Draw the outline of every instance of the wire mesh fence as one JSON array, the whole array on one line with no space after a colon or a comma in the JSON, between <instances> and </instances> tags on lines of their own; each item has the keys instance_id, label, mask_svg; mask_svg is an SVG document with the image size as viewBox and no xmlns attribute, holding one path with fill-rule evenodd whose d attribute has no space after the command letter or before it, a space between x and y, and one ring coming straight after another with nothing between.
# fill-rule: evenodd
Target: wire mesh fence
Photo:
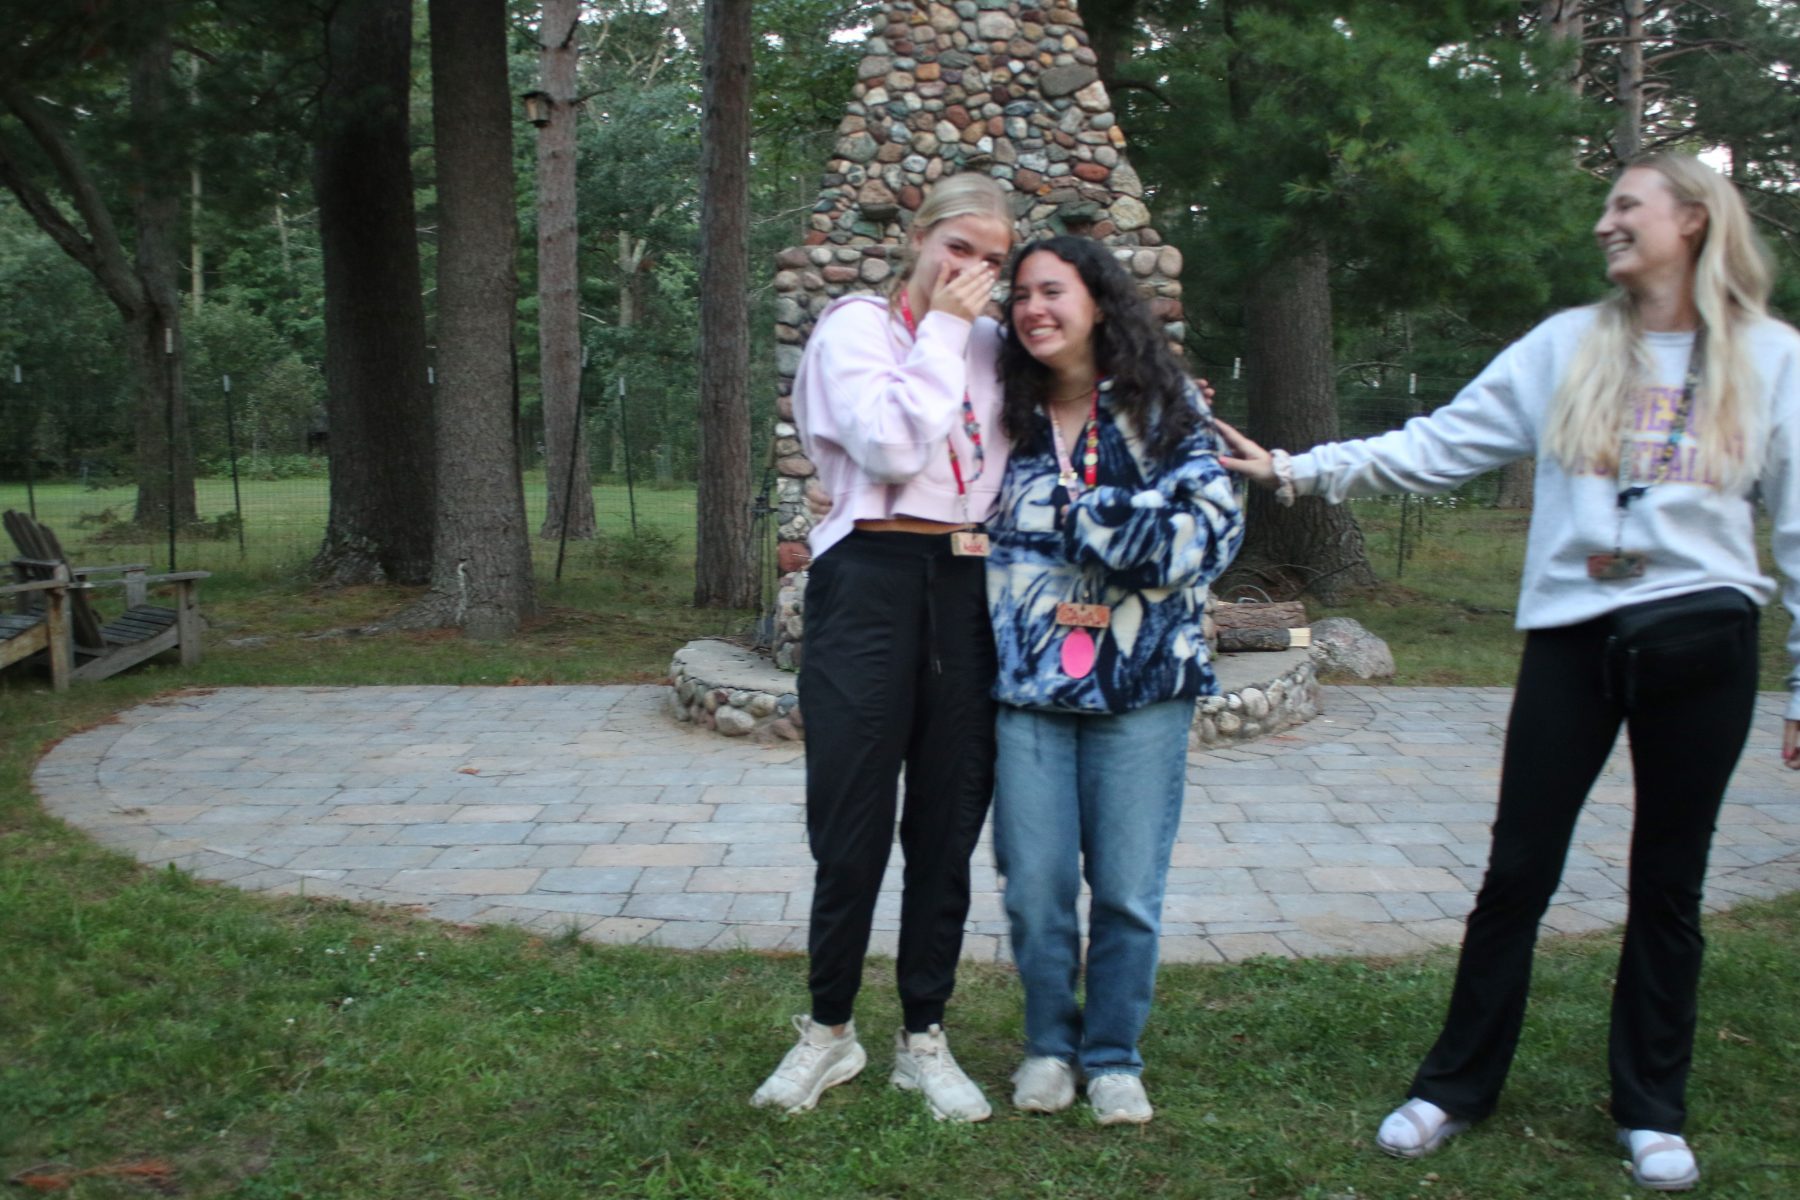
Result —
<instances>
[{"instance_id":1,"label":"wire mesh fence","mask_svg":"<svg viewBox=\"0 0 1800 1200\"><path fill-rule=\"evenodd\" d=\"M142 562L159 568L200 569L255 579L300 577L322 542L329 513L329 438L315 404L281 403L264 388L237 386L222 375L217 385L187 386L186 395L194 445L196 520L176 530L173 545L162 527L147 528L136 520L138 488L123 387L111 397L49 379L0 379L0 507L29 511L56 531L71 554L85 562ZM695 547L696 490L691 457L657 441L655 428L634 431L629 424L588 426L596 536L579 540L541 536L551 490L566 485L566 476L547 470L534 408L521 425L522 469L527 517L539 582L596 580L631 572L681 580L690 576ZM1449 400L1463 381L1400 375L1401 385L1383 388L1351 383L1339 390L1339 428L1343 437L1365 436L1390 429ZM753 476L751 548L763 614L774 612L776 583L773 474L759 465ZM1211 372L1219 414L1255 434L1244 382L1224 370ZM1493 481L1479 479L1457 494L1462 503L1491 502ZM1402 511L1401 525L1415 541L1429 534L1422 521ZM1404 569L1404 554L1380 569L1392 575ZM764 442L752 448L762 463Z\"/></svg>"},{"instance_id":2,"label":"wire mesh fence","mask_svg":"<svg viewBox=\"0 0 1800 1200\"><path fill-rule=\"evenodd\" d=\"M162 524L138 522L138 469L123 395L97 397L80 388L28 378L0 383L0 507L29 512L56 531L68 551L86 561L124 561L259 576L299 574L320 548L329 514L329 437L316 413L272 413L239 387L187 388L196 518L175 530L171 565L170 537ZM695 482L678 457L654 442L640 448L618 438L596 447L590 461L597 536L567 540L541 536L551 489L566 485L566 474L552 480L543 458L542 442L527 424L522 430L522 475L527 521L540 580L561 576L576 581L623 569L680 569L693 558L695 534Z\"/></svg>"}]
</instances>

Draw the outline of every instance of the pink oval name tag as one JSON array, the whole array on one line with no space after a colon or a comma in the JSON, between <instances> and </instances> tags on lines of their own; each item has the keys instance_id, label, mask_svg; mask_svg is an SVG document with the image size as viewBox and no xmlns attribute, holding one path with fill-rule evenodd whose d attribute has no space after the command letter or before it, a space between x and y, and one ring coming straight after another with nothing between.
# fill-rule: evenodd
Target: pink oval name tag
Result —
<instances>
[{"instance_id":1,"label":"pink oval name tag","mask_svg":"<svg viewBox=\"0 0 1800 1200\"><path fill-rule=\"evenodd\" d=\"M1096 646L1088 629L1076 627L1070 629L1062 644L1060 652L1060 663L1066 675L1078 679L1086 677L1094 668L1096 657Z\"/></svg>"}]
</instances>

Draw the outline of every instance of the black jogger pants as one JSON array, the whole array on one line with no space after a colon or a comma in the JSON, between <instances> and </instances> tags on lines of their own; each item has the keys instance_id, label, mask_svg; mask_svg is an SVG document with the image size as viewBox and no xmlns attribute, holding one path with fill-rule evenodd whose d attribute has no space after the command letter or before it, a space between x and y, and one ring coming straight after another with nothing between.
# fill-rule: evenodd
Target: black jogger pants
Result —
<instances>
[{"instance_id":1,"label":"black jogger pants","mask_svg":"<svg viewBox=\"0 0 1800 1200\"><path fill-rule=\"evenodd\" d=\"M837 1025L851 1018L881 882L894 836L898 781L904 766L905 796L898 820L904 865L897 972L906 1029L919 1032L940 1021L953 987L970 897L970 860L989 807L993 787L995 650L986 606L984 559L951 556L948 536L857 531L828 549L811 567L805 597L806 640L798 690L806 728L808 837L816 867L809 936L813 1017L820 1024Z\"/></svg>"}]
</instances>

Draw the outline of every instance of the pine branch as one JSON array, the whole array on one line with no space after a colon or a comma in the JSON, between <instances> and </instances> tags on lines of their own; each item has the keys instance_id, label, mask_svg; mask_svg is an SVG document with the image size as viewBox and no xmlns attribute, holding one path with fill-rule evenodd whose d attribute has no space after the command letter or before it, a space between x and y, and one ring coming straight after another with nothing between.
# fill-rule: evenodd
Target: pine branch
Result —
<instances>
[{"instance_id":1,"label":"pine branch","mask_svg":"<svg viewBox=\"0 0 1800 1200\"><path fill-rule=\"evenodd\" d=\"M1141 90L1155 97L1166 108L1173 110L1177 106L1155 84L1145 81L1122 79L1115 79L1106 86L1110 94L1123 90Z\"/></svg>"},{"instance_id":2,"label":"pine branch","mask_svg":"<svg viewBox=\"0 0 1800 1200\"><path fill-rule=\"evenodd\" d=\"M16 152L4 137L0 135L0 183L13 193L22 207L43 232L80 265L91 273L98 274L98 256L93 246L67 219L49 196L19 170Z\"/></svg>"},{"instance_id":3,"label":"pine branch","mask_svg":"<svg viewBox=\"0 0 1800 1200\"><path fill-rule=\"evenodd\" d=\"M50 162L55 175L71 197L77 214L86 228L88 257L77 254L59 238L59 244L87 267L118 308L129 315L141 311L149 301L142 284L131 267L110 212L80 154L34 99L15 83L0 84L0 104L11 110ZM47 209L68 225L52 204ZM9 160L9 171L16 172L16 160ZM49 225L43 225L47 233L57 236ZM33 214L42 226L43 220L35 210Z\"/></svg>"}]
</instances>

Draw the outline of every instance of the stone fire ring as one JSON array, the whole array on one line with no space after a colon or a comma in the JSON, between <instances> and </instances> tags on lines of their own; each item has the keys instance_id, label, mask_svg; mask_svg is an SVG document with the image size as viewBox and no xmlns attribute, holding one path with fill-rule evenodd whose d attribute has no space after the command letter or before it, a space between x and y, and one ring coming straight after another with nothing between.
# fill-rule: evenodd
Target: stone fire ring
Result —
<instances>
[{"instance_id":1,"label":"stone fire ring","mask_svg":"<svg viewBox=\"0 0 1800 1200\"><path fill-rule=\"evenodd\" d=\"M804 738L804 715L798 702L796 673L778 669L768 657L732 642L704 638L678 649L671 663L668 708L673 719L726 736L761 741L796 741ZM1307 650L1222 654L1215 663L1221 694L1202 699L1197 705L1189 744L1196 748L1218 748L1247 743L1305 722L1320 713L1319 688L1311 655Z\"/></svg>"}]
</instances>

